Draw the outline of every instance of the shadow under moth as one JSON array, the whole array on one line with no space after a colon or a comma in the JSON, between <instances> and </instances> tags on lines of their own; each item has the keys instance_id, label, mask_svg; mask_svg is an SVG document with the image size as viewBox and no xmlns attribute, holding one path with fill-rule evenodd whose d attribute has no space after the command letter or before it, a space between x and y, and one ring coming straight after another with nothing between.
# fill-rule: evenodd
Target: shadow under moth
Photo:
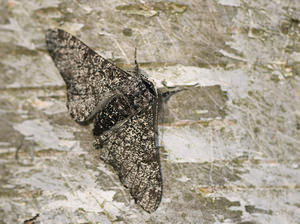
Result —
<instances>
[{"instance_id":1,"label":"shadow under moth","mask_svg":"<svg viewBox=\"0 0 300 224\"><path fill-rule=\"evenodd\" d=\"M137 67L135 72L128 72L121 69L99 55L78 39L67 32L60 29L49 29L46 34L46 42L49 53L66 84L67 92L67 107L70 114L75 121L83 124L92 121L94 122L93 134L95 139L94 142L95 149L100 149L101 154L100 158L106 163L112 166L117 173L121 182L130 192L136 203L140 205L144 210L150 213L156 210L161 200L162 194L162 181L159 152L157 140L157 110L158 94L153 84L147 78L140 74Z\"/></svg>"}]
</instances>

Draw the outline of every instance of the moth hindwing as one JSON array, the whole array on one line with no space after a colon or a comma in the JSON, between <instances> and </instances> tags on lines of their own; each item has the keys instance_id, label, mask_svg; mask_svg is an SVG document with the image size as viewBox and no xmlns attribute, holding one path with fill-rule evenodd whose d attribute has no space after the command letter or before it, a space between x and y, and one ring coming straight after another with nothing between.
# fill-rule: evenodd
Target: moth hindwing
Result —
<instances>
[{"instance_id":1,"label":"moth hindwing","mask_svg":"<svg viewBox=\"0 0 300 224\"><path fill-rule=\"evenodd\" d=\"M158 145L156 141L157 137L157 93L152 83L138 73L130 73L123 70L99 55L78 39L67 32L59 29L49 29L46 34L46 42L49 53L66 84L67 90L67 107L71 116L79 123L83 123L89 121L94 120L94 127L93 132L95 139L94 143L95 147L101 149L101 159L113 167L117 173L123 185L128 188L136 203L140 205L146 212L152 212L156 210L161 200L162 192L162 180L160 166Z\"/></svg>"}]
</instances>

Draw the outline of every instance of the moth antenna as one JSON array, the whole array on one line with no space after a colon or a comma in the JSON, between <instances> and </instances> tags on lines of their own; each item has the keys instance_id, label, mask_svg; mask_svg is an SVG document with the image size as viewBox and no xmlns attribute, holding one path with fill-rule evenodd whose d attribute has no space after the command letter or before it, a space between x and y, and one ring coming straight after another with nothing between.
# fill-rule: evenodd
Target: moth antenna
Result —
<instances>
[{"instance_id":1,"label":"moth antenna","mask_svg":"<svg viewBox=\"0 0 300 224\"><path fill-rule=\"evenodd\" d=\"M135 60L135 70L136 74L139 74L139 68L137 60L137 47L135 47L135 52L134 56Z\"/></svg>"}]
</instances>

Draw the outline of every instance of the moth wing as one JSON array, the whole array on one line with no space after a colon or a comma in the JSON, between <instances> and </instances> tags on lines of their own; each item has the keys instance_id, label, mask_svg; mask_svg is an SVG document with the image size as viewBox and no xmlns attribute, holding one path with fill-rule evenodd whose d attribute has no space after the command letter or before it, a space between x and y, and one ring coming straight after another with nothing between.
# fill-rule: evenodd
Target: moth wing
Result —
<instances>
[{"instance_id":1,"label":"moth wing","mask_svg":"<svg viewBox=\"0 0 300 224\"><path fill-rule=\"evenodd\" d=\"M135 78L131 74L127 73L99 55L78 39L67 32L59 29L49 29L46 34L46 42L48 50L54 62L66 84L67 88L67 107L72 117L78 122L83 122L88 120L100 110L102 105L105 105L115 94L117 89L124 84L130 85L130 80Z\"/></svg>"},{"instance_id":2,"label":"moth wing","mask_svg":"<svg viewBox=\"0 0 300 224\"><path fill-rule=\"evenodd\" d=\"M132 116L120 127L116 130L108 132L106 137L100 136L95 136L95 146L101 149L101 159L113 167L117 173L123 185L129 189L132 196L137 204L138 204L146 211L150 213L156 210L161 200L162 194L162 179L160 165L159 150L157 146L157 133L156 106L150 104L147 108L138 114ZM104 139L109 138L107 141Z\"/></svg>"}]
</instances>

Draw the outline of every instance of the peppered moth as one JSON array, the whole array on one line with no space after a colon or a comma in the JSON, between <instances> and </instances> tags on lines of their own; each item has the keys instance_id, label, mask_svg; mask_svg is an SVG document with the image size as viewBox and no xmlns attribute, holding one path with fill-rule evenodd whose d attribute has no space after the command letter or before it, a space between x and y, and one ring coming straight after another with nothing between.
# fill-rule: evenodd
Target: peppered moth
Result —
<instances>
[{"instance_id":1,"label":"peppered moth","mask_svg":"<svg viewBox=\"0 0 300 224\"><path fill-rule=\"evenodd\" d=\"M160 166L158 145L156 141L157 137L157 93L153 83L140 74L137 69L135 73L126 72L99 55L78 39L65 31L58 29L49 29L46 34L46 42L48 50L54 62L66 84L67 90L67 107L70 114L76 122L82 123L94 121L94 126L93 133L95 138L94 146L102 151L100 158L105 162L112 166L117 173L123 185L129 189L130 193L137 203L146 211L150 213L156 210L161 200L162 194L162 179Z\"/></svg>"}]
</instances>

